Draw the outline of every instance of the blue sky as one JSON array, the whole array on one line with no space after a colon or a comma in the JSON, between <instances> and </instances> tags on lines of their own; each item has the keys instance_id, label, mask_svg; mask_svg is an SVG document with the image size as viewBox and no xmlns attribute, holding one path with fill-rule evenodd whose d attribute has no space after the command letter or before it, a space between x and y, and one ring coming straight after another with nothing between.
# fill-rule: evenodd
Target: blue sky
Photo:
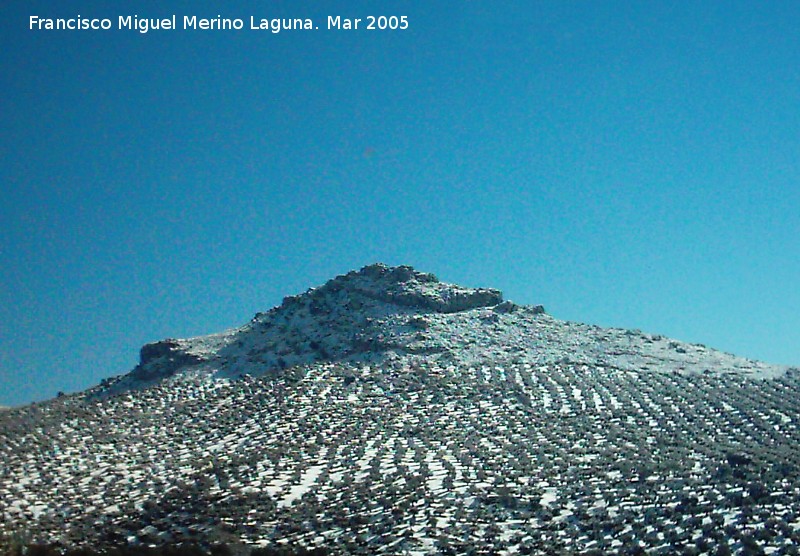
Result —
<instances>
[{"instance_id":1,"label":"blue sky","mask_svg":"<svg viewBox=\"0 0 800 556\"><path fill-rule=\"evenodd\" d=\"M0 86L0 378L0 404L20 404L86 388L133 367L144 342L215 332L245 322L255 313L348 270L378 261L410 265L465 285L498 287L518 303L543 304L557 318L648 330L774 363L800 364L800 50L800 4L793 2L517 2L453 1L209 2L156 2L6 2L0 9ZM116 17L133 14L148 17L312 17L320 30L271 33L248 31L30 31L28 17ZM369 15L408 15L406 31L326 31L325 15L365 18Z\"/></svg>"}]
</instances>

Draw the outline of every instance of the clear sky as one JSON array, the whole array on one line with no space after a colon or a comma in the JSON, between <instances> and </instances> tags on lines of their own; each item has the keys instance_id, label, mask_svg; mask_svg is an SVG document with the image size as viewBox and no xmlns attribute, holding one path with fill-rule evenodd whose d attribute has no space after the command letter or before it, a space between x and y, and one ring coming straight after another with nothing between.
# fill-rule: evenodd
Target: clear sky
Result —
<instances>
[{"instance_id":1,"label":"clear sky","mask_svg":"<svg viewBox=\"0 0 800 556\"><path fill-rule=\"evenodd\" d=\"M562 319L641 329L776 363L800 363L800 2L611 2L442 0L410 1L35 1L3 1L0 16L0 404L20 404L86 388L133 368L144 342L215 332L242 324L254 314L331 277L373 262L410 265L463 285L499 287L515 302L543 305ZM123 31L116 29L118 16L188 16L243 18L243 31ZM326 16L359 17L406 14L407 31L326 31ZM29 16L110 18L115 28L107 31L30 31ZM272 33L247 30L250 17L312 17L319 30Z\"/></svg>"}]
</instances>

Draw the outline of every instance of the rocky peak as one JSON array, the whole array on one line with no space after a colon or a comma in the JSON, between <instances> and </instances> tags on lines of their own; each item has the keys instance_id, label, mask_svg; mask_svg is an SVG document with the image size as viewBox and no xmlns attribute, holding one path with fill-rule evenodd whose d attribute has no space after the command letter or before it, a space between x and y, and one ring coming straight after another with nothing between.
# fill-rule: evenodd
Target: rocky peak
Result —
<instances>
[{"instance_id":1,"label":"rocky peak","mask_svg":"<svg viewBox=\"0 0 800 556\"><path fill-rule=\"evenodd\" d=\"M302 294L286 297L281 305L265 313L259 313L245 326L218 334L188 339L167 339L145 345L141 350L139 364L129 375L131 380L147 382L156 381L186 370L207 370L222 371L228 375L259 374L320 361L359 361L372 358L383 358L391 353L399 355L447 352L442 340L451 334L446 330L438 332L426 331L429 318L448 318L475 310L493 308L498 314L510 312L516 306L504 301L500 290L485 288L469 288L441 282L435 275L418 271L407 265L393 267L376 263L334 278L318 288L312 288Z\"/></svg>"},{"instance_id":2,"label":"rocky peak","mask_svg":"<svg viewBox=\"0 0 800 556\"><path fill-rule=\"evenodd\" d=\"M189 341L169 338L157 342L146 344L140 349L140 364L137 368L141 379L153 378L159 375L168 374L182 367L203 362L201 357L186 350L189 346ZM160 365L151 365L156 361ZM157 368L158 374L152 371Z\"/></svg>"},{"instance_id":3,"label":"rocky peak","mask_svg":"<svg viewBox=\"0 0 800 556\"><path fill-rule=\"evenodd\" d=\"M391 267L381 263L376 263L334 278L321 287L307 292L313 296L326 295L344 290L352 294L359 294L371 299L401 306L439 313L452 313L497 305L503 302L503 295L499 290L488 288L471 288L440 282L434 274L421 272L407 265Z\"/></svg>"}]
</instances>

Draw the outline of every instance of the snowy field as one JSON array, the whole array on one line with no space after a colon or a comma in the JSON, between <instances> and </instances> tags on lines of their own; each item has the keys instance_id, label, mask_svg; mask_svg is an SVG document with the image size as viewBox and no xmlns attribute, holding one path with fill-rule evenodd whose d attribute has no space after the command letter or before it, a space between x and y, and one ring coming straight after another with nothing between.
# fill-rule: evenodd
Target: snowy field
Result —
<instances>
[{"instance_id":1,"label":"snowy field","mask_svg":"<svg viewBox=\"0 0 800 556\"><path fill-rule=\"evenodd\" d=\"M86 393L0 413L0 532L65 546L115 544L151 545L187 541L328 547L339 553L383 554L480 553L651 553L656 554L789 553L800 544L800 373L646 333L563 322L544 314L541 308L500 303L501 293L442 284L429 275L374 265L293 297L242 327L213 336L148 344L135 371Z\"/></svg>"},{"instance_id":2,"label":"snowy field","mask_svg":"<svg viewBox=\"0 0 800 556\"><path fill-rule=\"evenodd\" d=\"M602 551L636 545L667 553L681 546L738 548L751 541L776 550L800 541L800 492L797 417L800 385L794 372L777 379L755 381L742 377L623 372L582 366L407 369L417 386L397 392L390 379L370 371L351 382L352 369L320 364L296 385L262 378L237 381L186 380L99 402L59 401L10 412L2 416L1 520L4 528L35 531L39 540L76 542L102 535L126 543L154 543L230 535L257 546L276 542L415 554L475 544L495 547L508 554L549 546Z\"/></svg>"}]
</instances>

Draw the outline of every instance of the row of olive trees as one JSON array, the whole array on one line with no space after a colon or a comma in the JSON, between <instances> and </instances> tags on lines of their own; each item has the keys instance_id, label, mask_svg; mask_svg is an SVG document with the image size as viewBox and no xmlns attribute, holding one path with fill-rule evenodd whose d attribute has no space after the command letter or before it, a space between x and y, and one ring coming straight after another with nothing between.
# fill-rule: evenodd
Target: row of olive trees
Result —
<instances>
[{"instance_id":1,"label":"row of olive trees","mask_svg":"<svg viewBox=\"0 0 800 556\"><path fill-rule=\"evenodd\" d=\"M114 547L80 548L63 549L52 545L36 544L25 544L14 538L0 538L0 556L325 556L329 552L324 548L317 548L310 550L302 548L282 547L264 547L249 549L241 545L234 546L222 545L217 545L207 548L192 544L170 545L155 547L136 547L132 546Z\"/></svg>"}]
</instances>

